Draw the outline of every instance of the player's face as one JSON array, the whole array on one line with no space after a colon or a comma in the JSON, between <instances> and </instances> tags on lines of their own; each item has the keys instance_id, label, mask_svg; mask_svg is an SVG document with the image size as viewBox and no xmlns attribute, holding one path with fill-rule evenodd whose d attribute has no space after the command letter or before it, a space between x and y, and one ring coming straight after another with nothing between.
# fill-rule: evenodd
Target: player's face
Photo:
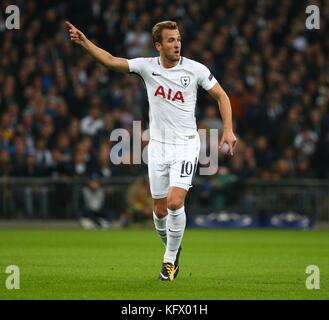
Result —
<instances>
[{"instance_id":1,"label":"player's face","mask_svg":"<svg viewBox=\"0 0 329 320\"><path fill-rule=\"evenodd\" d=\"M160 55L164 55L166 59L170 61L175 62L179 61L181 48L181 37L179 31L177 30L164 29L163 31L162 29L162 42L159 46L158 49L160 53Z\"/></svg>"}]
</instances>

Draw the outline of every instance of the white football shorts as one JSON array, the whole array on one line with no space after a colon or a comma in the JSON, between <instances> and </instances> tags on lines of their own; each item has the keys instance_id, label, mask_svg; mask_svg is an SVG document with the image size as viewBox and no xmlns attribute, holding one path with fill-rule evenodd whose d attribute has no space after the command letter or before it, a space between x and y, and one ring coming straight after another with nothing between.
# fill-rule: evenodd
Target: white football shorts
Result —
<instances>
[{"instance_id":1,"label":"white football shorts","mask_svg":"<svg viewBox=\"0 0 329 320\"><path fill-rule=\"evenodd\" d=\"M200 138L197 132L195 135L188 136L186 144L170 144L151 139L148 145L148 173L149 177L151 194L153 199L158 199L167 197L169 187L179 187L189 191L196 170L199 157L200 147Z\"/></svg>"}]
</instances>

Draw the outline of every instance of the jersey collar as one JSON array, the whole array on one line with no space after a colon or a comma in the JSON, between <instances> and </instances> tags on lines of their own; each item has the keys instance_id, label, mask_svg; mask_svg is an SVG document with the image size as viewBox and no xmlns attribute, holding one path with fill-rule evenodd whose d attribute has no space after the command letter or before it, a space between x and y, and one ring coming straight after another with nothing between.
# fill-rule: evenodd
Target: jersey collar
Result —
<instances>
[{"instance_id":1,"label":"jersey collar","mask_svg":"<svg viewBox=\"0 0 329 320\"><path fill-rule=\"evenodd\" d=\"M181 57L180 55L180 59L179 61L175 66L170 68L166 68L162 66L160 61L160 57L157 58L158 65L163 69L166 70L172 70L176 68L180 65L182 65L183 59L182 55Z\"/></svg>"}]
</instances>

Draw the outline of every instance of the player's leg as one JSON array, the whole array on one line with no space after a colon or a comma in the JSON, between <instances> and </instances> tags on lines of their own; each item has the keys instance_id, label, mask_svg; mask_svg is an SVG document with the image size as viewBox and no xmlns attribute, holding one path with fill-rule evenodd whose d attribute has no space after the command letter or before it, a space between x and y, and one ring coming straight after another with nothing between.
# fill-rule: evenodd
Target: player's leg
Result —
<instances>
[{"instance_id":1,"label":"player's leg","mask_svg":"<svg viewBox=\"0 0 329 320\"><path fill-rule=\"evenodd\" d=\"M167 238L166 237L166 230L167 208L167 195L169 187L169 172L168 167L165 163L165 151L163 148L163 144L153 140L151 140L148 146L148 172L150 185L150 189L154 204L153 217L155 228L164 245L166 245Z\"/></svg>"},{"instance_id":2,"label":"player's leg","mask_svg":"<svg viewBox=\"0 0 329 320\"><path fill-rule=\"evenodd\" d=\"M164 256L164 263L170 263L178 266L177 254L180 247L184 232L185 231L186 221L185 206L184 208L185 198L187 193L187 189L182 188L173 186L169 188L167 200L168 212L166 228L167 230L167 245L166 250Z\"/></svg>"},{"instance_id":3,"label":"player's leg","mask_svg":"<svg viewBox=\"0 0 329 320\"><path fill-rule=\"evenodd\" d=\"M192 181L197 165L200 147L200 141L198 135L194 139L187 144L176 149L174 160L170 168L170 187L168 192L167 201L168 212L167 221L167 245L164 257L164 264L169 267L167 271L171 281L176 277L179 269L178 264L178 260L182 241L186 225L185 200L188 191L191 186Z\"/></svg>"},{"instance_id":4,"label":"player's leg","mask_svg":"<svg viewBox=\"0 0 329 320\"><path fill-rule=\"evenodd\" d=\"M168 215L167 204L167 198L162 198L160 199L153 199L154 203L154 208L153 217L155 228L163 243L166 249L167 245L167 219ZM166 267L172 268L172 264L163 263L162 268L160 272L159 279L167 281L172 280ZM175 254L174 268L172 272L175 279L178 274L179 270L179 257L181 249L180 247L176 256Z\"/></svg>"},{"instance_id":5,"label":"player's leg","mask_svg":"<svg viewBox=\"0 0 329 320\"><path fill-rule=\"evenodd\" d=\"M168 211L167 210L167 198L165 197L166 198L154 199L153 200L154 205L153 218L155 228L164 245L165 247L167 243L167 237L166 224Z\"/></svg>"},{"instance_id":6,"label":"player's leg","mask_svg":"<svg viewBox=\"0 0 329 320\"><path fill-rule=\"evenodd\" d=\"M179 258L181 250L181 243L183 236L186 224L186 216L184 208L184 204L187 190L179 187L170 187L169 190L167 200L168 212L166 228L167 232L167 244L163 262L163 269L167 271L161 274L165 274L171 282L175 277L176 278L179 272Z\"/></svg>"}]
</instances>

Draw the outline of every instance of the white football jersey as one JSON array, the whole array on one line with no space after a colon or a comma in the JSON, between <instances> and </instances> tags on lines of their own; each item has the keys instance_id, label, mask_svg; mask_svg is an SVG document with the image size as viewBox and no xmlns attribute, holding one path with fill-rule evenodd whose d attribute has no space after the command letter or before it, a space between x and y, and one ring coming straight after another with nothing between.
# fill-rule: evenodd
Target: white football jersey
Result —
<instances>
[{"instance_id":1,"label":"white football jersey","mask_svg":"<svg viewBox=\"0 0 329 320\"><path fill-rule=\"evenodd\" d=\"M218 82L206 66L193 60L182 57L177 65L171 68L166 68L161 65L159 56L151 58L139 58L127 60L129 65L129 71L142 77L146 86L149 104L150 138L161 142L178 144L186 142L189 136L196 134L197 129L195 115L195 109L197 97L197 90L199 86L206 90L210 89Z\"/></svg>"}]
</instances>

